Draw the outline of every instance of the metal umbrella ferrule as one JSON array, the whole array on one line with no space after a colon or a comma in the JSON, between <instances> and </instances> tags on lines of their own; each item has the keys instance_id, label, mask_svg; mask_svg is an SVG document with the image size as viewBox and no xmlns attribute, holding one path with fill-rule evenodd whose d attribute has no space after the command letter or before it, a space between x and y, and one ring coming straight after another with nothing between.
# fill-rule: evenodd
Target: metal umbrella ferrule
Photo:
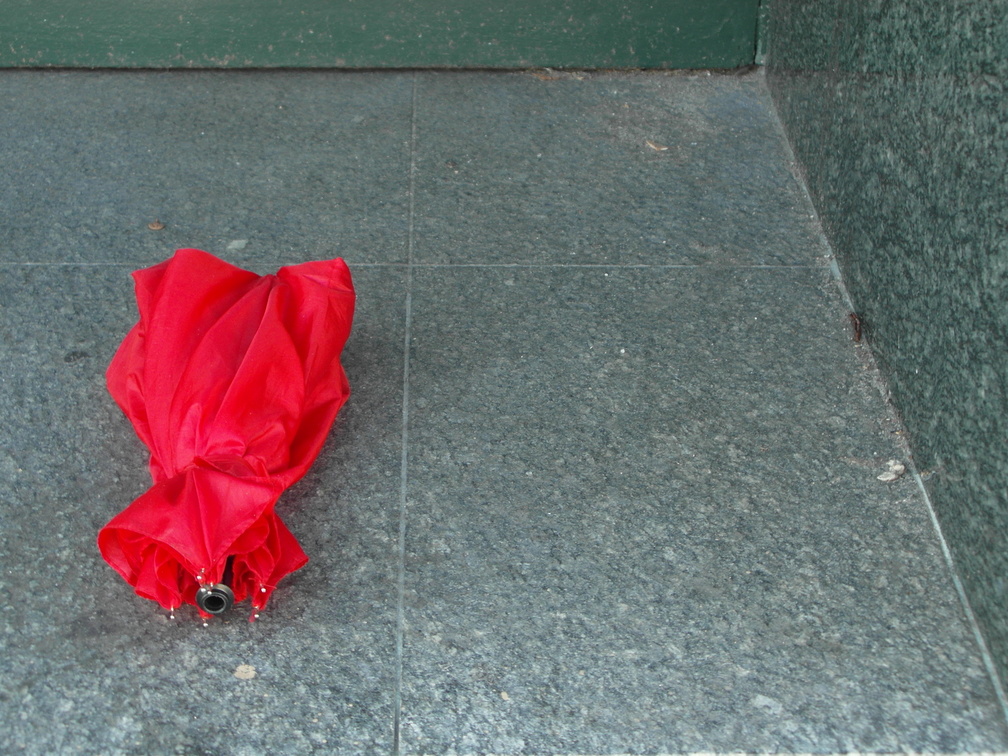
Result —
<instances>
[{"instance_id":1,"label":"metal umbrella ferrule","mask_svg":"<svg viewBox=\"0 0 1008 756\"><path fill-rule=\"evenodd\" d=\"M231 588L223 582L213 585L199 588L196 595L196 602L199 608L208 614L215 615L221 614L229 610L234 605L234 594Z\"/></svg>"},{"instance_id":2,"label":"metal umbrella ferrule","mask_svg":"<svg viewBox=\"0 0 1008 756\"><path fill-rule=\"evenodd\" d=\"M207 614L218 615L228 611L234 605L234 594L229 584L232 580L233 574L233 562L234 558L232 554L227 560L221 582L213 585L201 586L198 590L195 598L197 606Z\"/></svg>"}]
</instances>

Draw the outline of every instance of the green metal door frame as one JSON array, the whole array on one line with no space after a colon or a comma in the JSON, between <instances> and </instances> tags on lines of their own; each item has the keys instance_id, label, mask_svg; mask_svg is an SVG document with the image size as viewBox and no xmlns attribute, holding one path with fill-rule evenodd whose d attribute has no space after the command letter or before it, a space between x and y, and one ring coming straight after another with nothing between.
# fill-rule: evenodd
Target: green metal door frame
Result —
<instances>
[{"instance_id":1,"label":"green metal door frame","mask_svg":"<svg viewBox=\"0 0 1008 756\"><path fill-rule=\"evenodd\" d=\"M0 67L223 68L264 67L385 68L440 67L497 68L731 68L754 63L759 0L566 0L551 4L525 0L482 2L478 0L82 0L3 0L0 6Z\"/></svg>"}]
</instances>

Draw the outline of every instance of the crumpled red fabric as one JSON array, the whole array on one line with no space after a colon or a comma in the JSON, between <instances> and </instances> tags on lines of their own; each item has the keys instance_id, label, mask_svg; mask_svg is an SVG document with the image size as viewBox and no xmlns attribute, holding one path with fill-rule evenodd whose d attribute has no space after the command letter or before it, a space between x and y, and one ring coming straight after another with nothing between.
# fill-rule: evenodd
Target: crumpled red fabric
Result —
<instances>
[{"instance_id":1,"label":"crumpled red fabric","mask_svg":"<svg viewBox=\"0 0 1008 756\"><path fill-rule=\"evenodd\" d=\"M150 451L151 488L110 521L97 535L101 555L139 594L171 610L194 601L199 586L220 582L229 556L234 556L231 586L237 603L250 596L255 610L263 608L280 579L307 563L305 552L273 509L281 493L303 476L318 455L336 415L349 396L349 384L339 358L351 329L355 298L350 272L341 258L283 267L274 275L258 276L197 249L180 249L171 259L133 274L140 318L117 350L106 374L109 391Z\"/></svg>"}]
</instances>

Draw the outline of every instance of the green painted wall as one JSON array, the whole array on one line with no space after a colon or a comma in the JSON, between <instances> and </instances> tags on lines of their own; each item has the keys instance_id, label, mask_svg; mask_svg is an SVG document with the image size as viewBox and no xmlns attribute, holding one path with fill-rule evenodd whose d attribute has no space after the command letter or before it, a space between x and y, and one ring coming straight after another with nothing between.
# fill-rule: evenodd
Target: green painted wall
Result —
<instances>
[{"instance_id":1,"label":"green painted wall","mask_svg":"<svg viewBox=\"0 0 1008 756\"><path fill-rule=\"evenodd\" d=\"M149 67L489 67L588 67L729 68L753 63L759 0L566 0L557 4L518 0L483 3L472 0L172 0L140 3L135 0L4 0L0 5L0 66Z\"/></svg>"},{"instance_id":2,"label":"green painted wall","mask_svg":"<svg viewBox=\"0 0 1008 756\"><path fill-rule=\"evenodd\" d=\"M904 0L774 0L770 17L768 64L770 86L838 258L848 287L910 433L916 464L921 468L966 591L1003 680L1008 680L1008 176L1008 16L1003 2Z\"/></svg>"}]
</instances>

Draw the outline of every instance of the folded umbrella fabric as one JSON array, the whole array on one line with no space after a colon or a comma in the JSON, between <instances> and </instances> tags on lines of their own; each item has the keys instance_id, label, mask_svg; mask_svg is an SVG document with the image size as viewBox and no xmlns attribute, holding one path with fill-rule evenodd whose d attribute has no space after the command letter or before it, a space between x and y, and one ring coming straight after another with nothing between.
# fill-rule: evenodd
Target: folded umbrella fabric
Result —
<instances>
[{"instance_id":1,"label":"folded umbrella fabric","mask_svg":"<svg viewBox=\"0 0 1008 756\"><path fill-rule=\"evenodd\" d=\"M304 565L308 557L273 509L281 493L304 475L319 453L332 424L351 391L339 358L351 329L355 298L350 272L341 258L283 267L274 275L262 276L237 268L201 250L181 249L167 261L133 274L140 319L122 342L107 371L108 390L150 451L151 488L112 519L97 535L102 557L141 595L172 611L184 603L197 604L197 595L226 578L235 602L251 597L254 610L261 610L281 578Z\"/></svg>"}]
</instances>

